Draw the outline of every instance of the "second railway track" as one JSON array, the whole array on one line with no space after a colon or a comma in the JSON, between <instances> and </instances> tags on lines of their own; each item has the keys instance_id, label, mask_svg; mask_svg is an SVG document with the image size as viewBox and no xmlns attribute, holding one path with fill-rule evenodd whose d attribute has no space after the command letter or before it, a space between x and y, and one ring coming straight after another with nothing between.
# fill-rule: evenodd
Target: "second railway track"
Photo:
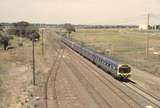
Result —
<instances>
[{"instance_id":1,"label":"second railway track","mask_svg":"<svg viewBox=\"0 0 160 108\"><path fill-rule=\"evenodd\" d=\"M57 56L53 56L56 57L51 66L50 70L48 71L48 75L46 80L44 90L45 88L44 92L45 90L45 101L46 99L45 103L45 107L48 108L49 108L48 101L49 100L50 100L49 94L48 92L50 87L52 89L50 90L54 93L52 94L53 100L55 104L54 103L55 108L59 108L59 104L57 95L56 84L57 76L59 68L60 68L61 62L63 58L64 51L63 47L59 44L58 43L54 43L53 45L52 43L52 50L56 52ZM51 43L56 40L54 38L50 40Z\"/></svg>"},{"instance_id":2,"label":"second railway track","mask_svg":"<svg viewBox=\"0 0 160 108\"><path fill-rule=\"evenodd\" d=\"M144 101L141 100L143 99L136 99L135 96L129 95L128 96L127 91L125 94L124 89L120 88L115 84L112 83L114 82L112 82L101 74L97 74L102 77L107 81L108 81L117 88L130 98L132 100L139 106L141 107L152 106L154 107L152 108L158 108L160 107L160 103L158 99L154 97L150 96L150 97L142 95L142 94L146 94L145 92L138 88L137 87L138 91L134 89L134 90L132 88L132 93L133 91L135 92L136 96L140 97L144 99ZM80 62L78 63L80 63L85 67L89 66L90 67L90 71L98 71L95 69L96 68L92 66L85 62L87 61L84 60L80 57L78 61ZM102 81L99 77L98 79ZM127 87L130 89L131 89L131 87ZM74 53L76 52L71 51ZM126 87L126 84L122 84L125 85ZM72 56L74 56L73 53ZM106 84L104 81L103 82ZM125 101L124 98L123 100ZM69 50L71 50L70 48Z\"/></svg>"},{"instance_id":3,"label":"second railway track","mask_svg":"<svg viewBox=\"0 0 160 108\"><path fill-rule=\"evenodd\" d=\"M126 108L130 107L133 108L144 108L148 106L152 106L154 108L160 108L160 104L158 98L156 98L150 94L148 94L140 88L136 87L134 84L126 83L122 83L114 79L109 75L104 72L100 69L99 69L87 60L86 60L81 56L62 43L58 40L54 40L55 48L58 49L65 49L69 55L68 56L70 60L64 59L62 58L65 65L69 67L72 72L79 80L86 89L90 95L100 108L106 108L107 105L110 108L114 107L117 105L113 105L112 101L108 101L112 99L107 99L106 96L108 96L103 94L105 90L104 90L97 89L102 87L96 87L90 80L89 76L94 76L103 84L118 98L119 98L122 103L125 103ZM96 85L99 86L101 85Z\"/></svg>"}]
</instances>

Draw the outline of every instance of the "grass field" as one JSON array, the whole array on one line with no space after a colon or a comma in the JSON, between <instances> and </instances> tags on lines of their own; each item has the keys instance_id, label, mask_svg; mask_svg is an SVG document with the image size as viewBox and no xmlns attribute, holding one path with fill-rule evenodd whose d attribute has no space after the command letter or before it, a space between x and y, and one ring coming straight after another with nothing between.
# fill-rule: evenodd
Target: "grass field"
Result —
<instances>
[{"instance_id":1,"label":"grass field","mask_svg":"<svg viewBox=\"0 0 160 108\"><path fill-rule=\"evenodd\" d=\"M158 53L160 54L160 32L156 32L152 31L148 32L141 31L130 29L78 29L77 32L76 32L71 35L71 38L82 44L83 44L95 50L100 53L107 55L117 60L128 63L141 69L147 71L156 75L160 75L160 55L156 54L154 53ZM146 55L147 39L147 37L149 41L149 45L148 49L149 51L148 58Z\"/></svg>"},{"instance_id":2,"label":"grass field","mask_svg":"<svg viewBox=\"0 0 160 108\"><path fill-rule=\"evenodd\" d=\"M30 99L31 101L32 97L31 94L33 93L32 90L33 92L32 77L32 42L29 40L25 38L22 39L18 37L14 36L14 39L10 41L10 43L9 47L13 47L13 49L9 49L6 51L3 50L3 47L0 47L0 102L0 108L29 108L26 106L34 106L28 102L25 102L26 99ZM36 62L38 62L38 57L41 56L41 47L40 42L36 42L38 43L35 43L35 48ZM19 42L20 43L23 42L23 46L19 46ZM39 68L36 68L36 70L37 72ZM38 63L37 64L36 66L38 66Z\"/></svg>"}]
</instances>

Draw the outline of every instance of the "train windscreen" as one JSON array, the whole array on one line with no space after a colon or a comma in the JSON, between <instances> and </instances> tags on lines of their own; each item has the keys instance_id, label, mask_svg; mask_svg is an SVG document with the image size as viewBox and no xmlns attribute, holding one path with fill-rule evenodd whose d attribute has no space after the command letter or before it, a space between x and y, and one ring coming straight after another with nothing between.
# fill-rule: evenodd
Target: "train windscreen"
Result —
<instances>
[{"instance_id":1,"label":"train windscreen","mask_svg":"<svg viewBox=\"0 0 160 108\"><path fill-rule=\"evenodd\" d=\"M131 70L131 68L127 66L128 67L125 66L124 68L123 66L119 68L119 72L122 73L129 73Z\"/></svg>"}]
</instances>

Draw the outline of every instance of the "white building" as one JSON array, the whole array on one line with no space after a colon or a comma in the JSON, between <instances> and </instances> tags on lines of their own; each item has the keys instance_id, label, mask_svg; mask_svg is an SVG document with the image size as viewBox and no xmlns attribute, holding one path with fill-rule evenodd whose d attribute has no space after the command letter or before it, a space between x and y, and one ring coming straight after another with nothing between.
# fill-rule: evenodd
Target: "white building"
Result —
<instances>
[{"instance_id":1,"label":"white building","mask_svg":"<svg viewBox=\"0 0 160 108\"><path fill-rule=\"evenodd\" d=\"M160 25L139 25L139 30L160 30Z\"/></svg>"},{"instance_id":2,"label":"white building","mask_svg":"<svg viewBox=\"0 0 160 108\"><path fill-rule=\"evenodd\" d=\"M147 25L139 25L139 30L148 30L149 28L149 26Z\"/></svg>"},{"instance_id":3,"label":"white building","mask_svg":"<svg viewBox=\"0 0 160 108\"><path fill-rule=\"evenodd\" d=\"M152 30L160 30L160 25L153 25L152 28Z\"/></svg>"}]
</instances>

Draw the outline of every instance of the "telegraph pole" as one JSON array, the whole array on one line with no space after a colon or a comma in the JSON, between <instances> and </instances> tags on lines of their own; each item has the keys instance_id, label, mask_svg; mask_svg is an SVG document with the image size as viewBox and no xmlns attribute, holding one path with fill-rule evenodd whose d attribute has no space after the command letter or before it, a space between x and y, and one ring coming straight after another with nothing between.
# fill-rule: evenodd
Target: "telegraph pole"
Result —
<instances>
[{"instance_id":1,"label":"telegraph pole","mask_svg":"<svg viewBox=\"0 0 160 108\"><path fill-rule=\"evenodd\" d=\"M32 62L33 68L32 66L33 72L33 85L36 85L35 76L35 57L34 44L35 39L34 38L34 34L32 34Z\"/></svg>"},{"instance_id":2,"label":"telegraph pole","mask_svg":"<svg viewBox=\"0 0 160 108\"><path fill-rule=\"evenodd\" d=\"M146 56L148 59L149 51L149 34L147 33L147 37L146 48ZM147 28L148 30L146 31L148 32L150 25L150 14L148 12L147 17Z\"/></svg>"},{"instance_id":3,"label":"telegraph pole","mask_svg":"<svg viewBox=\"0 0 160 108\"><path fill-rule=\"evenodd\" d=\"M44 30L42 28L42 56L44 56L44 41L43 37L44 33Z\"/></svg>"},{"instance_id":4,"label":"telegraph pole","mask_svg":"<svg viewBox=\"0 0 160 108\"><path fill-rule=\"evenodd\" d=\"M147 17L147 24L149 28L150 22L150 14L148 12Z\"/></svg>"},{"instance_id":5,"label":"telegraph pole","mask_svg":"<svg viewBox=\"0 0 160 108\"><path fill-rule=\"evenodd\" d=\"M146 56L148 59L149 51L149 35L148 37L149 34L147 32L147 36L146 49Z\"/></svg>"}]
</instances>

